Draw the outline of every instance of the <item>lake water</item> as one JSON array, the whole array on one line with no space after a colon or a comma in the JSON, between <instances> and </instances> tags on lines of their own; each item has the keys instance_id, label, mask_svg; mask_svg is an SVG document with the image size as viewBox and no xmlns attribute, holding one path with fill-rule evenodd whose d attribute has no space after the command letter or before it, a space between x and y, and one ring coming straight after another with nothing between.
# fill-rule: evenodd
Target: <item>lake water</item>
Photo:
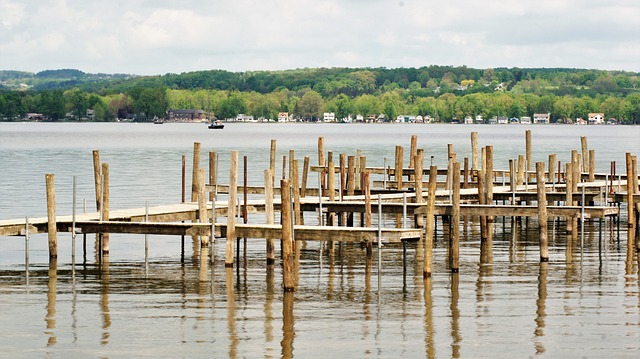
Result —
<instances>
[{"instance_id":1,"label":"lake water","mask_svg":"<svg viewBox=\"0 0 640 359\"><path fill-rule=\"evenodd\" d=\"M57 263L49 265L45 235L32 235L30 243L30 267L25 271L24 237L0 237L0 358L62 357L67 358L191 357L268 358L282 357L391 358L403 357L522 358L535 357L562 358L636 357L640 346L640 283L636 250L627 248L627 227L607 221L584 224L584 234L567 235L561 228L564 222L556 222L550 235L550 262L540 265L535 218L512 227L511 218L496 218L491 263L480 265L479 225L469 220L462 229L460 273L452 275L446 265L447 243L439 223L434 252L434 275L429 281L422 278L422 251L414 242L407 245L407 274L403 273L402 246L386 246L382 251L380 283L376 250L370 263L360 245L338 245L331 250L326 243L301 243L298 286L296 293L283 293L281 265L266 269L263 239L250 239L240 266L229 270L224 268L224 239L211 247L213 264L207 264L207 256L187 237L182 263L180 236L148 236L149 252L145 262L145 236L112 234L110 259L101 265L96 260L93 235L87 238L86 253L82 248L82 236L77 237L76 266L72 272L70 234L59 234L60 254ZM470 132L478 131L480 146L494 145L495 168L508 168L508 161L525 152L525 128L532 131L534 161L547 161L549 153L558 153L558 161L567 162L571 149L580 149L580 136L587 136L589 148L596 150L597 172L609 172L610 161L616 161L618 173L624 171L625 152L640 153L640 126L385 125L333 124L227 124L224 130L208 130L204 124L82 124L0 123L0 219L46 216L45 173L55 173L58 214L72 213L72 178L76 175L79 213L86 198L90 211L93 195L92 149L100 149L102 161L110 164L111 210L179 202L181 198L181 160L186 154L189 180L193 142L201 142L203 165L210 149L219 153L219 182L227 183L229 152L235 149L248 158L248 184L261 185L262 171L268 167L270 140L276 139L279 159L294 148L297 159L308 155L317 164L317 137L324 136L325 150L354 155L359 148L370 166L392 165L395 145L405 145L405 162L412 133L418 136L418 144L439 168L446 166L447 144L452 143L459 158L470 157ZM386 225L392 225L393 218L384 218ZM255 214L249 221L262 220Z\"/></svg>"}]
</instances>

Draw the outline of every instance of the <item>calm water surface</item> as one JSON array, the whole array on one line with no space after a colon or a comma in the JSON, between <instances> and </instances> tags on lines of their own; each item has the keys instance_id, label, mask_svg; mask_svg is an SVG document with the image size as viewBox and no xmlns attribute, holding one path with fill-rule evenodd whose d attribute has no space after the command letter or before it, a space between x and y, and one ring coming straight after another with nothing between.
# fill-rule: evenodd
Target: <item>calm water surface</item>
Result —
<instances>
[{"instance_id":1,"label":"calm water surface","mask_svg":"<svg viewBox=\"0 0 640 359\"><path fill-rule=\"evenodd\" d=\"M24 237L0 237L0 358L55 357L71 358L188 357L273 358L280 357L393 358L400 357L525 358L532 357L565 358L636 357L640 346L640 285L637 254L628 248L626 222L619 226L609 221L586 223L584 234L566 235L557 221L550 242L550 263L539 264L536 219L512 223L511 218L496 218L491 263L480 265L479 225L472 221L464 223L459 274L451 275L446 265L447 245L440 222L435 247L433 279L422 279L422 250L415 242L407 245L407 269L403 275L402 246L386 246L382 251L380 286L376 251L370 263L359 245L343 245L330 249L326 243L300 243L299 288L291 295L283 294L281 265L268 270L264 262L264 239L249 239L246 254L239 268L224 269L224 239L205 254L187 237L181 263L181 237L148 236L149 252L145 262L144 235L112 235L110 259L100 266L95 257L93 238L89 235L85 252L79 235L75 268L72 272L70 234L59 234L60 254L57 264L48 264L45 235L31 237L29 272L25 271ZM567 162L571 149L580 149L580 136L588 136L589 147L596 150L598 172L607 172L612 160L622 172L625 152L640 153L640 127L614 126L535 126L228 124L223 131L213 131L200 124L0 124L0 219L45 216L44 173L55 173L58 213L72 213L72 176L77 176L79 209L93 198L92 149L100 149L102 161L110 164L112 209L174 203L181 198L181 156L191 154L194 140L202 143L202 164L209 149L220 153L220 182L227 182L229 151L237 150L249 160L249 185L261 185L263 170L268 167L270 139L277 139L279 158L294 148L297 157L310 156L312 164L317 162L317 136L325 137L325 150L353 155L359 148L373 167L391 163L396 145L408 146L412 133L438 167L446 164L447 143L452 143L459 157L470 156L470 131L478 131L480 146L494 145L495 168L507 168L508 160L524 153L524 129L532 129L535 161L546 161L549 153L557 153L560 161ZM392 226L393 218L384 218L385 225ZM259 214L249 221L261 221ZM206 263L210 253L214 263Z\"/></svg>"}]
</instances>

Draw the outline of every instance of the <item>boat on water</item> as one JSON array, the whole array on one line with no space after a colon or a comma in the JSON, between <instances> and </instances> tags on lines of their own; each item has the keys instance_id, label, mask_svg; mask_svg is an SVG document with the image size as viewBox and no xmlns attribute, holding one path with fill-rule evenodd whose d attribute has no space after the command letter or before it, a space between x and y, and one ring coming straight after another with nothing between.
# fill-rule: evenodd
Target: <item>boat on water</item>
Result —
<instances>
[{"instance_id":1,"label":"boat on water","mask_svg":"<svg viewBox=\"0 0 640 359\"><path fill-rule=\"evenodd\" d=\"M210 129L222 129L224 128L224 124L220 121L219 120L214 122L213 122L207 127Z\"/></svg>"},{"instance_id":2,"label":"boat on water","mask_svg":"<svg viewBox=\"0 0 640 359\"><path fill-rule=\"evenodd\" d=\"M164 124L164 120L160 118L156 117L154 117L154 119L153 123L156 124Z\"/></svg>"}]
</instances>

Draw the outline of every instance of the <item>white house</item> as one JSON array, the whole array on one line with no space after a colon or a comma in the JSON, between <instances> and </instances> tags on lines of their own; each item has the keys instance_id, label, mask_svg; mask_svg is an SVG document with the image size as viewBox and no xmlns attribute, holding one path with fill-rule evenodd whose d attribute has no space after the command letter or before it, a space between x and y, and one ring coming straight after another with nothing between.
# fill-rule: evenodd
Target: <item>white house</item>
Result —
<instances>
[{"instance_id":1,"label":"white house","mask_svg":"<svg viewBox=\"0 0 640 359\"><path fill-rule=\"evenodd\" d=\"M325 112L323 115L323 121L326 122L335 122L335 113L331 112Z\"/></svg>"},{"instance_id":2,"label":"white house","mask_svg":"<svg viewBox=\"0 0 640 359\"><path fill-rule=\"evenodd\" d=\"M520 119L520 124L531 124L531 117L527 116L522 116Z\"/></svg>"},{"instance_id":3,"label":"white house","mask_svg":"<svg viewBox=\"0 0 640 359\"><path fill-rule=\"evenodd\" d=\"M590 125L593 124L604 124L605 120L604 113L589 113L588 122Z\"/></svg>"},{"instance_id":4,"label":"white house","mask_svg":"<svg viewBox=\"0 0 640 359\"><path fill-rule=\"evenodd\" d=\"M278 115L278 122L288 122L289 120L289 113L287 112L279 112Z\"/></svg>"},{"instance_id":5,"label":"white house","mask_svg":"<svg viewBox=\"0 0 640 359\"><path fill-rule=\"evenodd\" d=\"M536 124L549 124L550 122L550 113L535 113L533 117L533 123Z\"/></svg>"}]
</instances>

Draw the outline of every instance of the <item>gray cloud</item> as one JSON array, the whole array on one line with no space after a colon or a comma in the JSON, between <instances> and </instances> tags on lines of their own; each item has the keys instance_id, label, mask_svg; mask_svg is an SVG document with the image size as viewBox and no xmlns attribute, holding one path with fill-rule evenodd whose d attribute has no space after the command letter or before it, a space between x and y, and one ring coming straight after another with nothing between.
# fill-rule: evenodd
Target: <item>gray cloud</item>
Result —
<instances>
[{"instance_id":1,"label":"gray cloud","mask_svg":"<svg viewBox=\"0 0 640 359\"><path fill-rule=\"evenodd\" d=\"M442 2L379 0L264 0L206 1L129 0L95 1L69 0L0 0L0 69L35 71L58 68L76 68L89 72L156 74L212 69L236 71L253 70L273 70L308 67L391 67L437 65L466 65L470 67L575 67L640 71L639 21L640 3L634 0L505 0L501 1L457 0Z\"/></svg>"}]
</instances>

